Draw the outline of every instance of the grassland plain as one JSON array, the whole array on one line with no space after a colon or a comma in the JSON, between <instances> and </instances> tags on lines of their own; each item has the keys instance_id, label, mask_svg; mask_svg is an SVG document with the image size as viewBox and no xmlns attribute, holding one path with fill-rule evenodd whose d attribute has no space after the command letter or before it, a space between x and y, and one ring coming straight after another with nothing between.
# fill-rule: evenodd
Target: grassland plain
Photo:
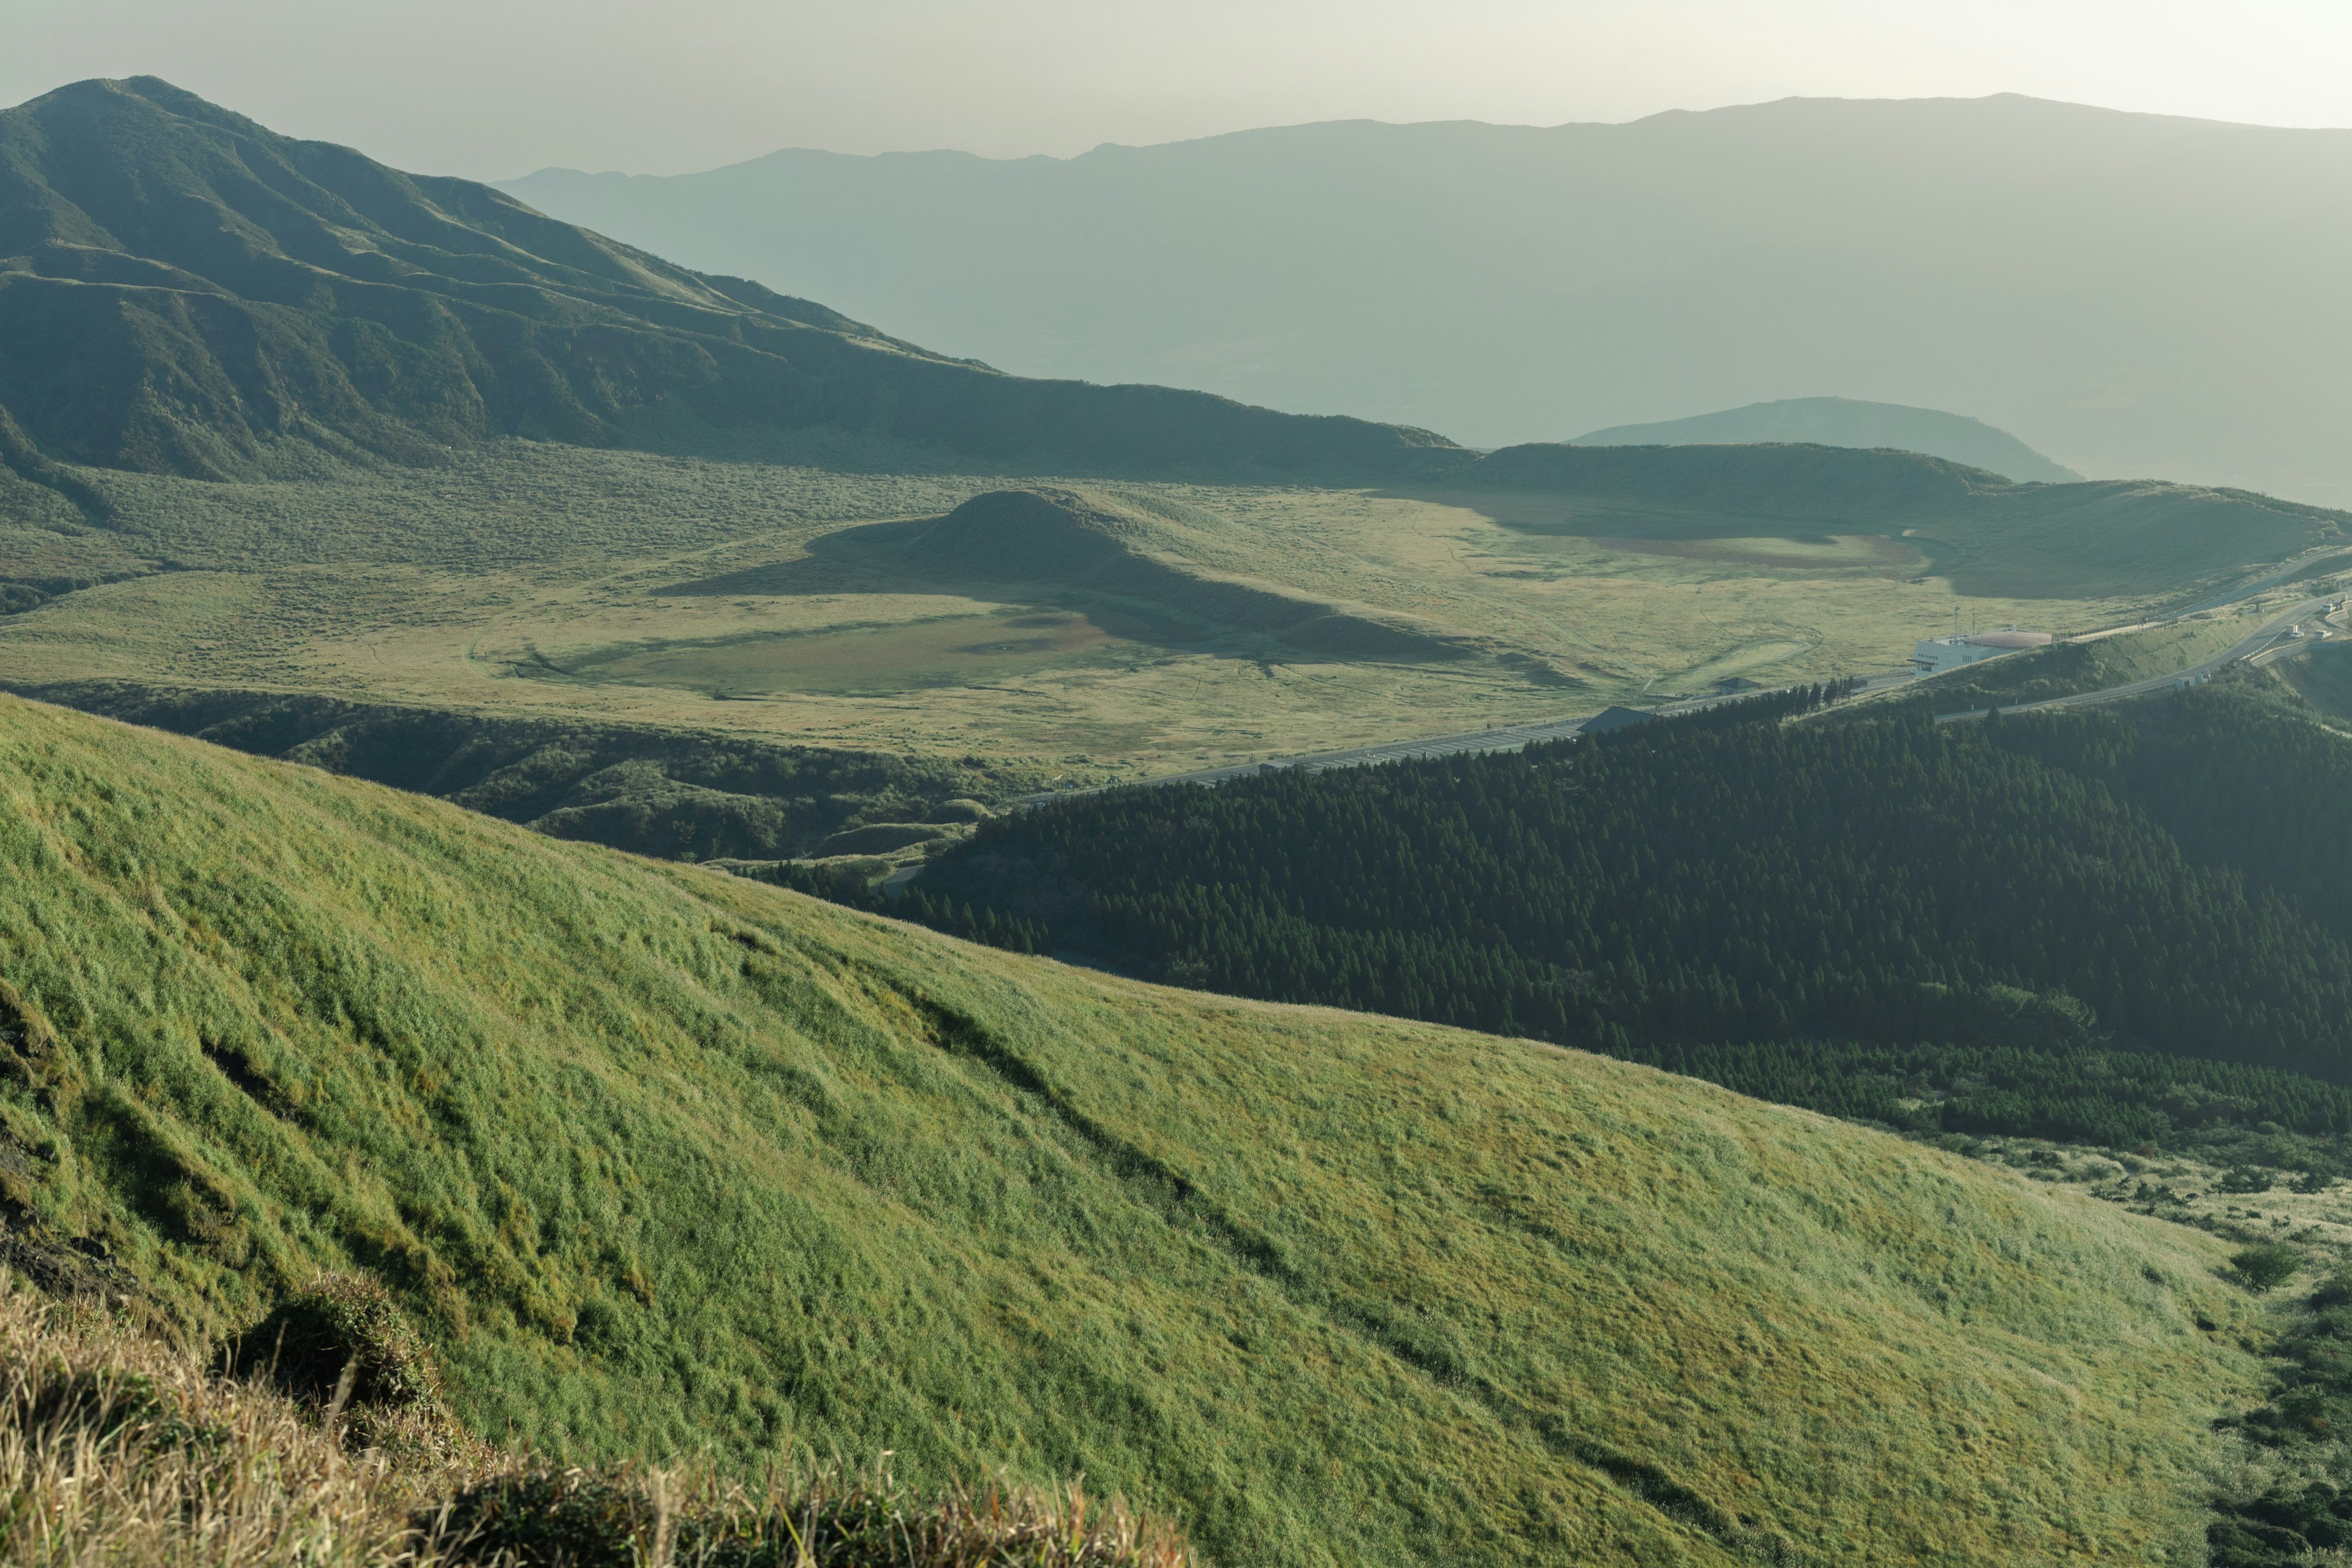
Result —
<instances>
[{"instance_id":1,"label":"grassland plain","mask_svg":"<svg viewBox=\"0 0 2352 1568\"><path fill-rule=\"evenodd\" d=\"M1148 524L1150 549L1187 569L1437 628L1484 651L1451 661L1184 637L1113 619L1052 637L1011 623L1074 614L1055 583L942 582L856 542L1006 486L1076 482L982 472L845 470L906 458L806 444L789 464L684 458L512 441L455 454L431 468L324 467L310 478L236 484L81 469L111 509L104 529L44 512L51 491L26 496L0 540L0 576L21 584L31 607L0 619L0 679L19 689L91 680L303 692L511 717L665 726L850 748L983 755L1087 780L1552 717L1738 675L1765 681L1888 667L1954 617L2079 629L2133 616L2137 601L1958 596L1911 542L1888 538L1637 540L1544 534L1499 524L1472 506L1360 490L1089 481L1080 488Z\"/></svg>"},{"instance_id":2,"label":"grassland plain","mask_svg":"<svg viewBox=\"0 0 2352 1568\"><path fill-rule=\"evenodd\" d=\"M373 1270L403 1292L441 1346L462 1416L566 1456L895 1452L914 1479L999 1465L1040 1479L1075 1473L1178 1517L1214 1560L1234 1563L1556 1563L2197 1561L2205 1490L2229 1451L2210 1425L2259 1390L2253 1304L2220 1281L2212 1240L1879 1134L1636 1068L1499 1037L1174 993L977 949L702 869L641 861L330 775L9 699L0 709L0 956L8 1058L0 1107L10 1245L78 1258L197 1333L235 1333L323 1266Z\"/></svg>"},{"instance_id":3,"label":"grassland plain","mask_svg":"<svg viewBox=\"0 0 2352 1568\"><path fill-rule=\"evenodd\" d=\"M154 79L79 83L0 114L0 331L15 348L0 369L0 679L20 689L105 679L308 692L435 709L670 726L856 748L1001 756L1086 780L1562 716L1632 697L1727 679L1800 680L1886 666L1954 610L2063 630L2105 624L2343 533L2346 516L2247 493L2146 482L2029 486L1918 453L1812 447L1513 447L1482 457L1428 431L1251 407L1180 389L1025 380L901 342L818 304L680 268L545 216L482 184L405 175L346 149L292 140ZM989 490L1051 484L1060 474L1138 524L1118 593L1004 572L1002 554L967 554L962 574L875 545ZM1170 610L1257 596L1326 605L1331 624L1305 638Z\"/></svg>"}]
</instances>

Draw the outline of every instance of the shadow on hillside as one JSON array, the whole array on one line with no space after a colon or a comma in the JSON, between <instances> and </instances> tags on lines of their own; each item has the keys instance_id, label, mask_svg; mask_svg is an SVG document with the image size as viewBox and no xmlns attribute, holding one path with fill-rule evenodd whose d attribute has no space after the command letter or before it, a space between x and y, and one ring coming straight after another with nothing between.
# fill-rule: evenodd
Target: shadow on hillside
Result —
<instances>
[{"instance_id":1,"label":"shadow on hillside","mask_svg":"<svg viewBox=\"0 0 2352 1568\"><path fill-rule=\"evenodd\" d=\"M1420 663L1475 658L1476 650L1441 633L1392 623L1276 587L1210 575L1100 531L1070 525L1064 504L1024 492L997 492L945 516L859 524L814 538L802 558L656 588L656 595L694 596L956 593L1011 605L1080 613L1114 637L1169 650L1289 662L1375 661Z\"/></svg>"},{"instance_id":2,"label":"shadow on hillside","mask_svg":"<svg viewBox=\"0 0 2352 1568\"><path fill-rule=\"evenodd\" d=\"M656 596L803 596L854 591L935 591L940 584L918 573L904 553L907 545L942 520L937 516L856 525L814 538L802 558L657 587L652 591Z\"/></svg>"}]
</instances>

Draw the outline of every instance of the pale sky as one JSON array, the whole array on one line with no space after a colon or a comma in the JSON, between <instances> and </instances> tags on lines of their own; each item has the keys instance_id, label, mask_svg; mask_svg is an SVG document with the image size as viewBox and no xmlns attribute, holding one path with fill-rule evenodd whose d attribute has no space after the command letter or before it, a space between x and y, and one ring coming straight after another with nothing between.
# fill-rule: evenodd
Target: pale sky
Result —
<instances>
[{"instance_id":1,"label":"pale sky","mask_svg":"<svg viewBox=\"0 0 2352 1568\"><path fill-rule=\"evenodd\" d=\"M688 173L793 145L856 153L949 147L995 156L1076 153L1104 142L1147 143L1318 119L1471 120L1525 124L1625 121L1654 112L1802 96L1893 98L2017 92L2116 108L2288 126L2352 126L2352 0L0 0L0 105L91 76L159 75L289 133L345 142L408 170L499 179L552 164L635 173Z\"/></svg>"}]
</instances>

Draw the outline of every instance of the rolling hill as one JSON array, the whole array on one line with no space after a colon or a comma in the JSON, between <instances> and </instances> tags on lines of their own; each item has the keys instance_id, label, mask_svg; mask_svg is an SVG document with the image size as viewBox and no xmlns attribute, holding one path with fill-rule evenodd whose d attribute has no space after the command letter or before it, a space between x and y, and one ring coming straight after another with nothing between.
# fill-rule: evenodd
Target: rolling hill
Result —
<instances>
[{"instance_id":1,"label":"rolling hill","mask_svg":"<svg viewBox=\"0 0 2352 1568\"><path fill-rule=\"evenodd\" d=\"M1932 410L1833 397L1781 400L1654 424L1621 426L1587 433L1570 444L1589 446L1802 444L1863 448L1890 448L1928 455L2000 475L2015 482L2078 482L2084 476L2052 461L2012 436L1973 418Z\"/></svg>"},{"instance_id":2,"label":"rolling hill","mask_svg":"<svg viewBox=\"0 0 2352 1568\"><path fill-rule=\"evenodd\" d=\"M1454 449L1437 437L1343 418L1286 416L1194 393L1022 380L914 347L821 306L735 279L700 275L545 216L487 185L403 174L344 148L289 139L152 78L79 83L0 113L0 459L22 480L58 489L61 462L217 479L299 470L323 456L419 462L500 436L665 450L761 442L820 426L975 459L1087 468L1351 477L1399 474Z\"/></svg>"},{"instance_id":3,"label":"rolling hill","mask_svg":"<svg viewBox=\"0 0 2352 1568\"><path fill-rule=\"evenodd\" d=\"M2007 1051L2089 1066L2074 1107L2043 1083L1998 1113L1954 1094L1946 1130L2037 1131L2126 1148L2168 1133L2168 1092L2112 1091L2112 1052L2229 1063L2261 1104L2210 1102L2206 1115L2336 1138L2351 1130L2352 1064L2338 1021L2352 1002L2352 845L2336 805L2352 784L2352 750L2302 712L2270 710L2256 687L2226 681L2175 700L1984 725L1937 726L1926 704L1863 704L1828 721L1783 725L1784 700L1769 699L1527 751L1244 777L1206 795L1169 788L1111 791L998 819L922 872L929 894L1052 927L1054 947L1137 973L1264 999L1366 1008L1659 1060L1717 1049L1757 1089L1757 1064L1829 1059L1844 1042L1907 1052L1922 1071ZM1902 1124L1932 1101L1877 1081L1868 1074L1798 1070L1801 1103Z\"/></svg>"},{"instance_id":4,"label":"rolling hill","mask_svg":"<svg viewBox=\"0 0 2352 1568\"><path fill-rule=\"evenodd\" d=\"M984 492L942 516L849 530L817 542L826 557L853 562L901 584L933 584L942 592L1002 589L1087 615L1095 627L1143 643L1245 650L1259 657L1360 658L1391 660L1451 659L1470 657L1486 639L1290 591L1267 583L1210 571L1184 559L1180 543L1148 509L1097 491L1045 487ZM713 595L791 592L804 567L796 564L673 584L672 595Z\"/></svg>"},{"instance_id":5,"label":"rolling hill","mask_svg":"<svg viewBox=\"0 0 2352 1568\"><path fill-rule=\"evenodd\" d=\"M544 171L505 186L546 211L683 260L817 296L929 343L1026 374L1176 382L1284 408L1352 413L1432 427L1484 448L1831 389L1856 398L1973 412L2073 468L2103 479L2160 476L2352 505L2348 323L2335 305L2352 248L2352 132L2275 129L2128 113L2005 95L1973 100L1783 100L1618 124L1320 123L1052 158L993 161L945 151L858 157L796 149L703 174L667 177Z\"/></svg>"},{"instance_id":6,"label":"rolling hill","mask_svg":"<svg viewBox=\"0 0 2352 1568\"><path fill-rule=\"evenodd\" d=\"M1768 538L1837 531L1914 539L1962 593L2030 599L2093 593L2176 597L2255 563L2275 561L2344 536L2352 512L2287 501L2249 491L2154 481L2012 482L2004 476L1917 452L1788 443L1673 446L1532 444L1500 449L1435 481L1427 492L1456 496L1520 531L1575 536L1690 541Z\"/></svg>"},{"instance_id":7,"label":"rolling hill","mask_svg":"<svg viewBox=\"0 0 2352 1568\"><path fill-rule=\"evenodd\" d=\"M367 1271L394 1289L441 1350L454 1409L478 1430L568 1457L709 1453L737 1467L789 1450L896 1455L910 1479L985 1470L1087 1481L1175 1516L1220 1563L2192 1561L2201 1549L2210 1473L2233 1451L2214 1424L2261 1396L2255 1309L2217 1278L2219 1241L1899 1140L1603 1058L1395 1021L1190 995L973 948L724 876L557 842L435 802L11 699L0 702L0 1210L18 1269L105 1288L199 1335L241 1332L323 1267Z\"/></svg>"}]
</instances>

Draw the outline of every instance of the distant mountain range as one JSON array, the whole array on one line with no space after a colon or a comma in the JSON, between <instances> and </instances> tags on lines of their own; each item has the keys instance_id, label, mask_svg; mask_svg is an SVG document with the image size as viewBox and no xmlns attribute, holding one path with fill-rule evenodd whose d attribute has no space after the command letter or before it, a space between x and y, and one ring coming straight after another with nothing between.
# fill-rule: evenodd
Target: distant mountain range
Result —
<instances>
[{"instance_id":1,"label":"distant mountain range","mask_svg":"<svg viewBox=\"0 0 2352 1568\"><path fill-rule=\"evenodd\" d=\"M1194 392L1022 380L892 338L827 308L733 278L696 273L540 214L485 184L404 174L339 146L291 140L152 78L79 83L0 114L0 461L21 478L70 489L64 462L219 479L269 471L310 451L408 461L497 436L671 450L820 426L940 450L966 463L1014 462L1047 468L1361 479L1412 473L1424 458L1468 458L1442 437L1356 420L1281 415Z\"/></svg>"},{"instance_id":2,"label":"distant mountain range","mask_svg":"<svg viewBox=\"0 0 2352 1568\"><path fill-rule=\"evenodd\" d=\"M2334 505L2352 503L2352 319L2339 306L2352 263L2352 132L2276 130L2117 112L2008 96L1974 100L1794 100L1609 125L1316 124L1055 159L993 161L950 152L856 157L794 149L707 174L665 178L545 171L504 186L545 211L686 261L816 296L928 343L1025 374L1177 383L1283 408L1352 413L1438 430L1483 448L1820 391L1912 405L1969 409L2086 474L2244 485Z\"/></svg>"},{"instance_id":3,"label":"distant mountain range","mask_svg":"<svg viewBox=\"0 0 2352 1568\"><path fill-rule=\"evenodd\" d=\"M1931 410L1832 397L1782 400L1656 424L1622 426L1591 432L1570 444L1583 446L1769 444L1800 443L1844 447L1901 450L1937 457L2021 482L2077 483L2083 476L2053 461L2012 436L1973 418Z\"/></svg>"},{"instance_id":4,"label":"distant mountain range","mask_svg":"<svg viewBox=\"0 0 2352 1568\"><path fill-rule=\"evenodd\" d=\"M2321 509L2180 484L2011 485L2028 448L1972 419L1827 399L1828 412L1743 410L1699 423L1710 444L1675 452L1534 442L1484 455L1421 428L1276 412L1196 391L1021 378L888 335L835 310L723 274L697 272L532 210L513 196L472 182L405 175L339 146L291 140L153 79L76 84L0 114L0 495L29 479L102 514L104 468L219 479L304 471L323 455L361 461L436 462L448 448L509 436L582 446L766 456L814 431L849 439L847 462L1054 474L1400 486L1563 497L1531 527L1601 534L1822 527L1921 529L2019 594L2095 558L2098 580L2152 593L2343 535L2352 520ZM1840 450L1861 440L1914 442L1922 451ZM1969 461L1927 452L1970 442L1992 445ZM954 257L928 261L944 285L964 274Z\"/></svg>"}]
</instances>

